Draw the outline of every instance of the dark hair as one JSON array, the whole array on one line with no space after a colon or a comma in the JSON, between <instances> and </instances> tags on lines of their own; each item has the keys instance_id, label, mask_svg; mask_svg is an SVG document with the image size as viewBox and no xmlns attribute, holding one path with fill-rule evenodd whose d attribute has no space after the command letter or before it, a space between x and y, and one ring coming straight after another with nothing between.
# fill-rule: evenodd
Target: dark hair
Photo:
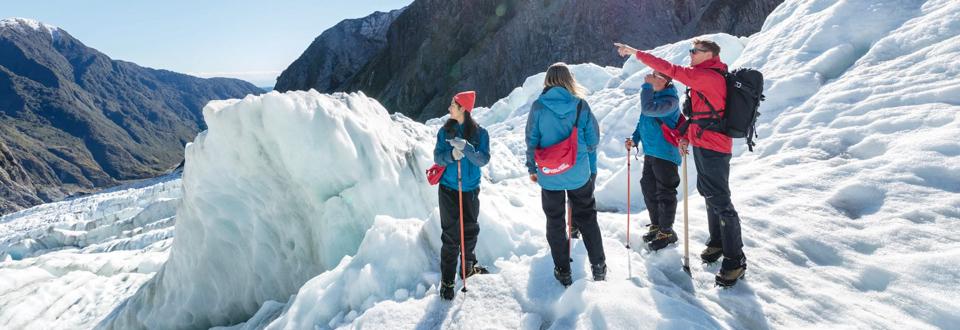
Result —
<instances>
[{"instance_id":1,"label":"dark hair","mask_svg":"<svg viewBox=\"0 0 960 330\"><path fill-rule=\"evenodd\" d=\"M464 112L464 127L463 138L468 141L475 145L477 145L473 139L479 129L479 125L472 119L471 112ZM451 117L444 125L442 129L444 130L448 139L453 139L456 135L455 125L459 122Z\"/></svg>"},{"instance_id":2,"label":"dark hair","mask_svg":"<svg viewBox=\"0 0 960 330\"><path fill-rule=\"evenodd\" d=\"M702 39L696 39L692 42L695 46L699 46L709 51L715 55L713 56L719 56L721 50L720 46L716 43L710 40Z\"/></svg>"}]
</instances>

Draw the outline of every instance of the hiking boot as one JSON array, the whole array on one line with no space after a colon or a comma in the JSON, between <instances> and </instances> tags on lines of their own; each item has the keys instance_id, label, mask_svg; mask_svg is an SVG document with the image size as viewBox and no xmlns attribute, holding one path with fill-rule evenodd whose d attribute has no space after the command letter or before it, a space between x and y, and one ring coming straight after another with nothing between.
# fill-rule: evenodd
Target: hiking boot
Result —
<instances>
[{"instance_id":1,"label":"hiking boot","mask_svg":"<svg viewBox=\"0 0 960 330\"><path fill-rule=\"evenodd\" d=\"M700 256L703 263L713 263L717 261L722 256L723 252L722 248L718 247L708 247L704 249Z\"/></svg>"},{"instance_id":2,"label":"hiking boot","mask_svg":"<svg viewBox=\"0 0 960 330\"><path fill-rule=\"evenodd\" d=\"M466 278L468 278L474 275L483 274L488 274L489 272L485 267L478 265L473 264L468 262L467 269L466 267L467 274ZM461 275L461 278L463 278L462 270L457 272Z\"/></svg>"},{"instance_id":3,"label":"hiking boot","mask_svg":"<svg viewBox=\"0 0 960 330\"><path fill-rule=\"evenodd\" d=\"M569 270L563 271L559 269L555 268L554 274L556 279L565 287L569 287L572 283L571 273Z\"/></svg>"},{"instance_id":4,"label":"hiking boot","mask_svg":"<svg viewBox=\"0 0 960 330\"><path fill-rule=\"evenodd\" d=\"M593 274L594 281L605 281L605 279L607 271L607 267L604 263L603 263L595 265L591 265L592 274Z\"/></svg>"},{"instance_id":5,"label":"hiking boot","mask_svg":"<svg viewBox=\"0 0 960 330\"><path fill-rule=\"evenodd\" d=\"M440 286L439 293L442 299L447 300L453 300L456 292L455 287L455 283L448 283L441 280Z\"/></svg>"},{"instance_id":6,"label":"hiking boot","mask_svg":"<svg viewBox=\"0 0 960 330\"><path fill-rule=\"evenodd\" d=\"M736 268L728 270L724 269L721 269L715 278L715 284L720 287L727 288L735 285L739 280L745 276L746 264L742 264L742 265Z\"/></svg>"},{"instance_id":7,"label":"hiking boot","mask_svg":"<svg viewBox=\"0 0 960 330\"><path fill-rule=\"evenodd\" d=\"M652 251L657 251L677 242L678 240L677 235L670 229L660 230L656 235L656 238L648 244L648 248Z\"/></svg>"},{"instance_id":8,"label":"hiking boot","mask_svg":"<svg viewBox=\"0 0 960 330\"><path fill-rule=\"evenodd\" d=\"M659 227L655 225L649 224L647 225L648 231L648 232L643 235L642 238L643 242L648 243L652 241L656 238L657 234L659 231Z\"/></svg>"},{"instance_id":9,"label":"hiking boot","mask_svg":"<svg viewBox=\"0 0 960 330\"><path fill-rule=\"evenodd\" d=\"M580 239L580 228L576 226L572 226L571 228L571 232L570 234L572 239Z\"/></svg>"}]
</instances>

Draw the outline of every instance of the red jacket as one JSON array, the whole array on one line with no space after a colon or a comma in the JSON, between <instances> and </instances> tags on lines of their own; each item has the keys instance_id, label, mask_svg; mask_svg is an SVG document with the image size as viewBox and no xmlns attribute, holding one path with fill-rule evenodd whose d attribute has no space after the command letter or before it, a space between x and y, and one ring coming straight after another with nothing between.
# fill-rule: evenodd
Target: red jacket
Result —
<instances>
[{"instance_id":1,"label":"red jacket","mask_svg":"<svg viewBox=\"0 0 960 330\"><path fill-rule=\"evenodd\" d=\"M691 89L692 112L710 112L709 106L696 94L697 90L704 95L719 113L723 115L727 91L724 77L712 69L727 71L727 65L721 62L718 56L692 67L679 66L639 50L636 55L639 60L654 70L663 73L687 86ZM704 130L697 124L691 123L687 132L687 138L693 146L728 154L732 153L732 138L722 133L709 130ZM693 119L707 118L711 115L695 115Z\"/></svg>"}]
</instances>

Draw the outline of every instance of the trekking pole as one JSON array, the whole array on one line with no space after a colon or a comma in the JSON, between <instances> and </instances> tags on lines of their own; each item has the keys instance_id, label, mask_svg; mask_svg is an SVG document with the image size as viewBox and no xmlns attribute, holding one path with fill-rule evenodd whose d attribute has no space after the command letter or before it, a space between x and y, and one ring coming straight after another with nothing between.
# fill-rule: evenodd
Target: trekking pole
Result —
<instances>
[{"instance_id":1,"label":"trekking pole","mask_svg":"<svg viewBox=\"0 0 960 330\"><path fill-rule=\"evenodd\" d=\"M627 231L626 248L630 250L630 227L631 223L630 218L631 214L630 207L631 202L630 198L631 178L631 154L632 150L627 149L628 153L627 154L627 196L626 200L627 204Z\"/></svg>"},{"instance_id":2,"label":"trekking pole","mask_svg":"<svg viewBox=\"0 0 960 330\"><path fill-rule=\"evenodd\" d=\"M684 251L683 270L692 277L689 262L689 251L688 218L688 190L687 159L687 155L685 152L681 152L682 158L683 193L684 221Z\"/></svg>"},{"instance_id":3,"label":"trekking pole","mask_svg":"<svg viewBox=\"0 0 960 330\"><path fill-rule=\"evenodd\" d=\"M569 195L567 197L567 209L568 231L568 258L571 263L573 262L572 255L572 209Z\"/></svg>"},{"instance_id":4,"label":"trekking pole","mask_svg":"<svg viewBox=\"0 0 960 330\"><path fill-rule=\"evenodd\" d=\"M463 197L462 184L461 165L461 161L457 160L458 191L459 197L459 214L460 236L461 260L461 270L463 285L461 292L467 292L467 276L465 268L465 241L464 237L463 212Z\"/></svg>"}]
</instances>

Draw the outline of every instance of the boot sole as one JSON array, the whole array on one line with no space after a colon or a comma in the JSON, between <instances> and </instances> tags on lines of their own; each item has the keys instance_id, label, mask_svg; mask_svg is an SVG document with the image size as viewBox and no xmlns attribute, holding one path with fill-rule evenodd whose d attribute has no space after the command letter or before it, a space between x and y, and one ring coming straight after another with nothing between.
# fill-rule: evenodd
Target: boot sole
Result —
<instances>
[{"instance_id":1,"label":"boot sole","mask_svg":"<svg viewBox=\"0 0 960 330\"><path fill-rule=\"evenodd\" d=\"M438 294L441 299L442 300L446 301L450 301L454 300L454 299L456 295L456 291L454 288L454 294L450 297L449 298L445 297L442 293L438 293Z\"/></svg>"},{"instance_id":2,"label":"boot sole","mask_svg":"<svg viewBox=\"0 0 960 330\"><path fill-rule=\"evenodd\" d=\"M651 252L656 252L679 244L679 240L677 240L669 243L663 247L659 249L653 249L650 245L649 243L645 245L646 249Z\"/></svg>"},{"instance_id":3,"label":"boot sole","mask_svg":"<svg viewBox=\"0 0 960 330\"><path fill-rule=\"evenodd\" d=\"M731 280L726 280L722 279L719 275L715 276L715 286L721 287L722 289L726 289L735 286L739 280L744 279L746 274L746 267L744 267L744 271L740 275L740 276L735 279Z\"/></svg>"},{"instance_id":4,"label":"boot sole","mask_svg":"<svg viewBox=\"0 0 960 330\"><path fill-rule=\"evenodd\" d=\"M474 276L481 275L486 275L490 273L488 272L476 272L478 273L473 273L467 276L468 279ZM462 279L463 279L462 275L461 278Z\"/></svg>"},{"instance_id":5,"label":"boot sole","mask_svg":"<svg viewBox=\"0 0 960 330\"><path fill-rule=\"evenodd\" d=\"M678 242L672 242L674 243L670 243L663 247L659 249L654 249L648 245L646 245L646 249L650 252L656 252L678 245Z\"/></svg>"},{"instance_id":6,"label":"boot sole","mask_svg":"<svg viewBox=\"0 0 960 330\"><path fill-rule=\"evenodd\" d=\"M472 277L476 275L485 275L491 273L485 268L484 268L480 271L475 271L469 274L467 277L468 278ZM458 274L462 281L463 278L462 273L461 274L458 270Z\"/></svg>"}]
</instances>

